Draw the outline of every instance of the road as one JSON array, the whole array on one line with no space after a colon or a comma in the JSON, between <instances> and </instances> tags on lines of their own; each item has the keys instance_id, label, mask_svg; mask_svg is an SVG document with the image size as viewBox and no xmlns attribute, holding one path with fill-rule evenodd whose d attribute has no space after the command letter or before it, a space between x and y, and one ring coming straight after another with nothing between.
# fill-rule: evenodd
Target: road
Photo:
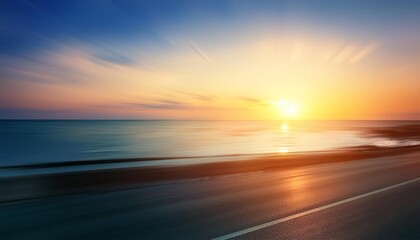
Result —
<instances>
[{"instance_id":1,"label":"road","mask_svg":"<svg viewBox=\"0 0 420 240\"><path fill-rule=\"evenodd\" d=\"M118 191L52 197L0 204L0 239L190 239L391 239L420 239L420 153L407 155L304 167L285 171L257 172L147 185Z\"/></svg>"}]
</instances>

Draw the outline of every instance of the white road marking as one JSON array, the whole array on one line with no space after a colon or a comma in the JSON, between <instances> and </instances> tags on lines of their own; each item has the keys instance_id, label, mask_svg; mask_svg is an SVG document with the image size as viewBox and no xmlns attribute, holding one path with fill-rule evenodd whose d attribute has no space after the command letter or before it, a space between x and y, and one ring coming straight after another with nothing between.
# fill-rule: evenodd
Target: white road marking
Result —
<instances>
[{"instance_id":1,"label":"white road marking","mask_svg":"<svg viewBox=\"0 0 420 240\"><path fill-rule=\"evenodd\" d=\"M304 216L320 211L327 209L347 203L353 201L373 195L379 193L392 189L420 180L420 177L414 179L397 184L393 185L360 195L342 200L329 204L309 210L303 212L278 219L265 223L241 230L236 232L215 238L212 240L221 240L230 239L236 237L268 227L284 222L298 218Z\"/></svg>"}]
</instances>

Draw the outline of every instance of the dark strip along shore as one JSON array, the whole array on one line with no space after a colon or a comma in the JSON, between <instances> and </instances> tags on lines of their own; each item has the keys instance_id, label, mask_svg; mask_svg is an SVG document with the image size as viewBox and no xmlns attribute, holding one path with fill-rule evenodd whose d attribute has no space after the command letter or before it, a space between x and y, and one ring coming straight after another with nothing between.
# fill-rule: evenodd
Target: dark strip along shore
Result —
<instances>
[{"instance_id":1,"label":"dark strip along shore","mask_svg":"<svg viewBox=\"0 0 420 240\"><path fill-rule=\"evenodd\" d=\"M414 146L388 147L362 146L336 150L337 151L321 152L259 155L247 160L240 161L236 160L232 161L210 162L185 165L169 165L142 167L130 167L124 168L67 172L23 176L0 177L0 202L5 202L42 197L89 192L97 192L110 191L141 186L157 182L166 182L219 176L224 175L264 171L277 171L313 165L351 161L413 153L420 151L420 145L412 145ZM41 166L37 165L31 167L42 168L49 168L49 165ZM23 171L29 167L23 166L15 168ZM120 160L112 160L113 163L128 161L125 159ZM132 163L137 159L128 159ZM98 163L106 164L105 160Z\"/></svg>"}]
</instances>

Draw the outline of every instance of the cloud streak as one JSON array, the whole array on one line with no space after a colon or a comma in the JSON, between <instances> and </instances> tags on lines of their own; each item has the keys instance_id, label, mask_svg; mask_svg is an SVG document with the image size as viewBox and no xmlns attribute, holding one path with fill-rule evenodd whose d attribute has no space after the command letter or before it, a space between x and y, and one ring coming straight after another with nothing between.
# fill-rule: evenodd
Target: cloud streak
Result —
<instances>
[{"instance_id":1,"label":"cloud streak","mask_svg":"<svg viewBox=\"0 0 420 240\"><path fill-rule=\"evenodd\" d=\"M350 43L344 47L337 55L333 60L333 63L340 63L355 64L361 61L367 57L377 49L380 45L379 43L371 43L367 45L363 46L358 45L354 43Z\"/></svg>"},{"instance_id":2,"label":"cloud streak","mask_svg":"<svg viewBox=\"0 0 420 240\"><path fill-rule=\"evenodd\" d=\"M213 62L211 60L206 53L199 48L195 42L190 39L191 40L188 40L189 45L190 45L195 52L203 59L207 62L209 63Z\"/></svg>"},{"instance_id":3,"label":"cloud streak","mask_svg":"<svg viewBox=\"0 0 420 240\"><path fill-rule=\"evenodd\" d=\"M189 108L191 107L187 104L179 101L174 100L163 99L152 102L147 102L132 103L128 103L128 105L133 106L138 108L151 109L164 109L168 110L183 109Z\"/></svg>"}]
</instances>

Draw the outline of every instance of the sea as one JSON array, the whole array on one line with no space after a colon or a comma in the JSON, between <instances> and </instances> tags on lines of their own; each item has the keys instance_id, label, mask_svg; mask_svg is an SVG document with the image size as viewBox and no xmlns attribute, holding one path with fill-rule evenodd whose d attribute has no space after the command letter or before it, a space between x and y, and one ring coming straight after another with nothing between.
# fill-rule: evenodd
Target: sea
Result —
<instances>
[{"instance_id":1,"label":"sea","mask_svg":"<svg viewBox=\"0 0 420 240\"><path fill-rule=\"evenodd\" d=\"M411 124L419 124L419 121L191 121L157 120L0 120L0 167L32 164L77 161L119 159L142 158L172 158L226 156L241 156L270 153L289 154L318 151L331 151L359 146L394 146L399 143L391 139L365 134L369 129L380 127L390 127ZM194 159L189 161L200 161Z\"/></svg>"}]
</instances>

